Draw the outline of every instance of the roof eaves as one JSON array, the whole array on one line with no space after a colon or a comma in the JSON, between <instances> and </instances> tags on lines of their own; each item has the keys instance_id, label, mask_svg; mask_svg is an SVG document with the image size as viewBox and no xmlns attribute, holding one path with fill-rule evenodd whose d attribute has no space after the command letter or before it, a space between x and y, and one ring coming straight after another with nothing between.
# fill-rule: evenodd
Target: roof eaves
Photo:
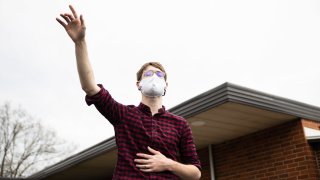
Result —
<instances>
[{"instance_id":1,"label":"roof eaves","mask_svg":"<svg viewBox=\"0 0 320 180\"><path fill-rule=\"evenodd\" d=\"M175 114L175 115L182 116L185 118L187 118L199 113L203 112L211 108L219 105L224 103L228 101L228 92L227 87L228 89L228 83L224 83L224 84L205 92L186 101L174 107L169 109L169 111Z\"/></svg>"},{"instance_id":2,"label":"roof eaves","mask_svg":"<svg viewBox=\"0 0 320 180\"><path fill-rule=\"evenodd\" d=\"M291 115L296 116L300 118L304 118L313 120L320 121L320 108L315 106L296 101L281 97L254 90L236 85L234 84L228 83L228 93L229 101L236 102L249 105L250 106L258 107L264 109L282 113Z\"/></svg>"},{"instance_id":3,"label":"roof eaves","mask_svg":"<svg viewBox=\"0 0 320 180\"><path fill-rule=\"evenodd\" d=\"M227 82L219 86L203 93L180 104L168 110L177 115L187 118L199 113L203 112L211 108L219 105L226 102L234 102L273 111L308 119L320 121L320 108L318 107L296 101L273 95L251 89Z\"/></svg>"},{"instance_id":4,"label":"roof eaves","mask_svg":"<svg viewBox=\"0 0 320 180\"><path fill-rule=\"evenodd\" d=\"M42 179L58 172L62 171L79 163L84 161L95 157L102 154L102 153L110 151L116 148L115 137L111 137L95 145L76 154L71 156L68 158L59 162L40 171L28 177L28 179Z\"/></svg>"}]
</instances>

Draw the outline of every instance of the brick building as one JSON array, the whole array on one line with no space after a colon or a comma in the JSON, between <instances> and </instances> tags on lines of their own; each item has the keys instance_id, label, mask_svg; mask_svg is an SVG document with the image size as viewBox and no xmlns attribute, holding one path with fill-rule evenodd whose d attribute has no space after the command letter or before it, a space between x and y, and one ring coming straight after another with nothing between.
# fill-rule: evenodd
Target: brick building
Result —
<instances>
[{"instance_id":1,"label":"brick building","mask_svg":"<svg viewBox=\"0 0 320 180\"><path fill-rule=\"evenodd\" d=\"M257 179L261 180L276 179L296 180L301 179L320 179L320 141L320 108L295 101L257 91L229 83L225 83L215 88L203 93L168 110L186 118L191 126L202 165L202 180L210 180L241 179L246 180ZM28 179L46 179L50 180L73 179L111 179L116 160L117 151L114 136L98 144L28 177Z\"/></svg>"}]
</instances>

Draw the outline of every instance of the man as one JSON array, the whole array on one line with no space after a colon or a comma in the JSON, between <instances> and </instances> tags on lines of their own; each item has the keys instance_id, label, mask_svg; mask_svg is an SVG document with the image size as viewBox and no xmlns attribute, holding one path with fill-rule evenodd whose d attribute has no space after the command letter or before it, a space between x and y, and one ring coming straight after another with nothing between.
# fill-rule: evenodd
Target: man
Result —
<instances>
[{"instance_id":1,"label":"man","mask_svg":"<svg viewBox=\"0 0 320 180\"><path fill-rule=\"evenodd\" d=\"M100 113L107 118L114 127L118 152L118 158L116 167L112 179L200 179L201 175L200 168L200 164L192 137L191 130L186 120L181 117L169 113L162 104L162 96L164 96L167 86L167 76L164 69L160 63L154 62L147 63L141 67L137 74L137 88L141 91L142 99L138 107L132 105L126 106L121 104L114 100L106 89L101 85L97 85L95 81L93 72L89 60L85 38L85 23L82 15L78 16L74 8L70 6L72 14L67 13L59 15L65 20L65 22L58 18L55 19L64 27L68 34L75 44L77 67L82 88L86 93L86 101L88 105L94 104Z\"/></svg>"}]
</instances>

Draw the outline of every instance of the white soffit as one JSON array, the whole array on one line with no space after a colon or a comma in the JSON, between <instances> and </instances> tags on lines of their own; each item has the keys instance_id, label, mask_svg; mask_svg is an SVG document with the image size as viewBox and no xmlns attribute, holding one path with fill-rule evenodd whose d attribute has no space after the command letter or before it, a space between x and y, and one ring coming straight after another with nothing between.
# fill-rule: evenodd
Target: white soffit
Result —
<instances>
[{"instance_id":1,"label":"white soffit","mask_svg":"<svg viewBox=\"0 0 320 180\"><path fill-rule=\"evenodd\" d=\"M304 129L305 137L309 140L316 139L320 139L320 130L318 130L310 128L304 127Z\"/></svg>"}]
</instances>

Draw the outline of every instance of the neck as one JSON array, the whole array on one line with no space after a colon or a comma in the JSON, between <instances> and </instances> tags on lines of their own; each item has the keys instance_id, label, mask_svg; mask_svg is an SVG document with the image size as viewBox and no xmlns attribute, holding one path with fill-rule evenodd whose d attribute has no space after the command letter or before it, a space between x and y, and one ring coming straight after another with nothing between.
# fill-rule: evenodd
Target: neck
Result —
<instances>
[{"instance_id":1,"label":"neck","mask_svg":"<svg viewBox=\"0 0 320 180\"><path fill-rule=\"evenodd\" d=\"M141 102L149 107L152 114L153 115L159 112L157 111L162 108L162 96L158 97L149 97L142 95L142 100Z\"/></svg>"}]
</instances>

